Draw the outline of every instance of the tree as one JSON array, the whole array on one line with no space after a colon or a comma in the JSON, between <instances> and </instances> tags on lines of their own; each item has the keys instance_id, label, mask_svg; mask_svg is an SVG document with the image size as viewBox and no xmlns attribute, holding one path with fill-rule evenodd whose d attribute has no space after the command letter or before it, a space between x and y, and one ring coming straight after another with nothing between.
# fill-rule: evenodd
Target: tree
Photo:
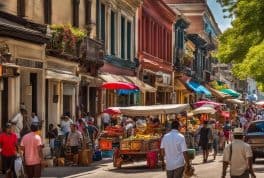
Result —
<instances>
[{"instance_id":1,"label":"tree","mask_svg":"<svg viewBox=\"0 0 264 178\"><path fill-rule=\"evenodd\" d=\"M229 63L233 63L233 73L239 78L244 79L248 77L254 78L260 85L264 86L264 4L262 0L218 0L224 8L224 11L229 11L230 15L236 18L232 21L232 27L225 31L219 38L219 46L217 54L218 59L222 62Z\"/></svg>"}]
</instances>

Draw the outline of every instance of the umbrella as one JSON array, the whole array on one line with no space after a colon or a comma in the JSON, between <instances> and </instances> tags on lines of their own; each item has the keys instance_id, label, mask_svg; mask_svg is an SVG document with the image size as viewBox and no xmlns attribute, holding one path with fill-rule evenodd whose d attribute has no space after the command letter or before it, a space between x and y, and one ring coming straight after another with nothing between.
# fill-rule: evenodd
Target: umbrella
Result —
<instances>
[{"instance_id":1,"label":"umbrella","mask_svg":"<svg viewBox=\"0 0 264 178\"><path fill-rule=\"evenodd\" d=\"M102 84L102 86L100 87L107 89L116 89L131 90L139 90L138 86L136 86L136 85L132 83L120 82L109 82Z\"/></svg>"},{"instance_id":2,"label":"umbrella","mask_svg":"<svg viewBox=\"0 0 264 178\"><path fill-rule=\"evenodd\" d=\"M195 107L199 107L204 106L204 105L209 106L209 105L214 107L214 108L218 107L222 105L224 105L224 104L211 101L202 100L204 101L199 101L194 104Z\"/></svg>"},{"instance_id":3,"label":"umbrella","mask_svg":"<svg viewBox=\"0 0 264 178\"><path fill-rule=\"evenodd\" d=\"M244 104L244 101L237 99L228 99L224 100L226 101L233 104Z\"/></svg>"},{"instance_id":4,"label":"umbrella","mask_svg":"<svg viewBox=\"0 0 264 178\"><path fill-rule=\"evenodd\" d=\"M231 89L223 89L219 91L225 94L227 94L231 96L236 98L240 96L240 93L237 92Z\"/></svg>"},{"instance_id":5,"label":"umbrella","mask_svg":"<svg viewBox=\"0 0 264 178\"><path fill-rule=\"evenodd\" d=\"M264 101L258 101L260 102L256 102L256 105L264 108Z\"/></svg>"},{"instance_id":6,"label":"umbrella","mask_svg":"<svg viewBox=\"0 0 264 178\"><path fill-rule=\"evenodd\" d=\"M200 107L192 111L192 112L194 115L199 114L213 114L217 111L215 109L210 107L209 107L204 106Z\"/></svg>"},{"instance_id":7,"label":"umbrella","mask_svg":"<svg viewBox=\"0 0 264 178\"><path fill-rule=\"evenodd\" d=\"M102 112L104 113L107 113L111 115L120 114L121 114L121 113L118 107L110 107L106 109Z\"/></svg>"}]
</instances>

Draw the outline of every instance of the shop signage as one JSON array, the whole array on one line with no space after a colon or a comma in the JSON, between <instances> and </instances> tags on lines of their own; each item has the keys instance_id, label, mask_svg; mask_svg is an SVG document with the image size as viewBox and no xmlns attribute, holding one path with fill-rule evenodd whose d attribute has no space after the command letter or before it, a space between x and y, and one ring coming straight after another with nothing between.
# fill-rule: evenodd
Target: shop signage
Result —
<instances>
[{"instance_id":1,"label":"shop signage","mask_svg":"<svg viewBox=\"0 0 264 178\"><path fill-rule=\"evenodd\" d=\"M30 60L21 58L16 58L15 62L16 64L17 65L26 67L35 68L42 69L43 67L43 62Z\"/></svg>"}]
</instances>

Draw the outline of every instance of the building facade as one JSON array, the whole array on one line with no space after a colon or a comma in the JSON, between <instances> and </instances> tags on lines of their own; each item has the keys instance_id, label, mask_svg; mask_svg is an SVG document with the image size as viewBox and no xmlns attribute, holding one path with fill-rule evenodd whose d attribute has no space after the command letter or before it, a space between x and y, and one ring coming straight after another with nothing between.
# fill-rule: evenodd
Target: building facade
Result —
<instances>
[{"instance_id":1,"label":"building facade","mask_svg":"<svg viewBox=\"0 0 264 178\"><path fill-rule=\"evenodd\" d=\"M145 97L148 105L151 104L165 104L172 103L172 53L173 55L172 46L173 42L172 33L173 24L176 19L176 15L163 1L159 0L158 1L144 0L142 5L140 6L138 14L138 50L137 52L139 61L138 76L146 83L156 88L157 89L156 93L147 92Z\"/></svg>"}]
</instances>

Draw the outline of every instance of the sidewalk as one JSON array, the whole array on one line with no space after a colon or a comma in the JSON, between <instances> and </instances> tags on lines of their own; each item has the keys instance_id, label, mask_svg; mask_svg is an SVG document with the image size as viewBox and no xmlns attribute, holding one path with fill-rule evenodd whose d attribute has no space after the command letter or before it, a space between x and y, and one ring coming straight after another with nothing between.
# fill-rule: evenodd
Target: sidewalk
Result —
<instances>
[{"instance_id":1,"label":"sidewalk","mask_svg":"<svg viewBox=\"0 0 264 178\"><path fill-rule=\"evenodd\" d=\"M54 167L44 168L43 172L42 173L42 178L72 178L74 177L70 175L74 175L75 178L77 174L79 176L90 174L88 173L91 171L93 171L103 167L112 162L112 159L103 159L102 161L98 161L94 162L90 165L85 167ZM4 175L0 175L0 178L4 178L5 177Z\"/></svg>"}]
</instances>

